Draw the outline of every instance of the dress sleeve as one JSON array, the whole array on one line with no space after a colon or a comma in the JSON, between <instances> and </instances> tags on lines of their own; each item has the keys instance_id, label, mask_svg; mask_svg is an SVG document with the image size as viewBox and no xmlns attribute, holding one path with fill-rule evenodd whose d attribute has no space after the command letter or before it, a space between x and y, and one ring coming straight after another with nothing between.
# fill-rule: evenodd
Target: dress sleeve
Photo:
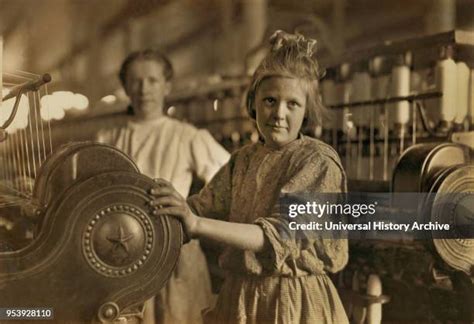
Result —
<instances>
[{"instance_id":1,"label":"dress sleeve","mask_svg":"<svg viewBox=\"0 0 474 324\"><path fill-rule=\"evenodd\" d=\"M282 215L281 206L278 202L269 216L260 218L255 221L262 229L266 238L265 249L256 255L264 271L268 273L280 273L298 275L299 272L312 273L336 272L342 269L348 261L348 244L346 239L332 238L325 232L324 239L315 231L307 231L301 230L291 231L289 227L290 220L287 215ZM281 189L281 194L302 193L312 194L323 193L340 193L346 191L346 180L344 172L338 160L328 157L317 156L311 158L292 174ZM315 219L315 215L298 215L306 224Z\"/></svg>"},{"instance_id":2,"label":"dress sleeve","mask_svg":"<svg viewBox=\"0 0 474 324\"><path fill-rule=\"evenodd\" d=\"M207 184L217 172L229 159L230 154L217 142L207 130L202 129L197 131L191 141L191 149L193 169L196 173L198 177L205 181Z\"/></svg>"},{"instance_id":3,"label":"dress sleeve","mask_svg":"<svg viewBox=\"0 0 474 324\"><path fill-rule=\"evenodd\" d=\"M232 156L228 163L223 166L212 179L199 193L188 198L187 201L191 209L199 216L204 217L222 220L227 220L230 211L231 199L232 172L234 161Z\"/></svg>"}]
</instances>

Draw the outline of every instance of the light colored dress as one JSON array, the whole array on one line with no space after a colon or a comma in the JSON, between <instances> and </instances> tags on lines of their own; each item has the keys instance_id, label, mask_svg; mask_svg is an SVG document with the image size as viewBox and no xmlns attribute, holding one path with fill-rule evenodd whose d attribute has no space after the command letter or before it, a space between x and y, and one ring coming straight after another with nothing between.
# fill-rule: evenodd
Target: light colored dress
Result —
<instances>
[{"instance_id":1,"label":"light colored dress","mask_svg":"<svg viewBox=\"0 0 474 324\"><path fill-rule=\"evenodd\" d=\"M349 323L335 287L326 273L340 271L348 261L348 247L347 240L309 237L294 239L283 238L280 233L288 232L288 218L280 214L278 200L280 194L302 192L313 193L324 192L331 193L346 191L346 178L337 154L332 148L320 141L307 137L301 137L295 141L277 150L272 150L259 143L244 147L233 154L229 162L198 195L190 197L188 201L192 209L199 215L233 222L258 224L263 230L266 240L264 250L258 253L227 247L219 258L220 264L227 274L215 308L206 315L205 323Z\"/></svg>"},{"instance_id":2,"label":"light colored dress","mask_svg":"<svg viewBox=\"0 0 474 324\"><path fill-rule=\"evenodd\" d=\"M210 181L211 177L229 160L229 154L210 134L207 130L199 130L191 125L164 116L158 119L136 122L132 118L122 126L100 131L97 137L97 141L112 145L120 149L134 160L142 173L152 178L161 178L171 182L178 192L185 198L189 194L193 173L206 182ZM156 298L157 310L158 323L200 323L202 310L211 307L215 299L212 294L209 275L205 257L197 240L193 240L182 247L179 261L176 268L167 284Z\"/></svg>"}]
</instances>

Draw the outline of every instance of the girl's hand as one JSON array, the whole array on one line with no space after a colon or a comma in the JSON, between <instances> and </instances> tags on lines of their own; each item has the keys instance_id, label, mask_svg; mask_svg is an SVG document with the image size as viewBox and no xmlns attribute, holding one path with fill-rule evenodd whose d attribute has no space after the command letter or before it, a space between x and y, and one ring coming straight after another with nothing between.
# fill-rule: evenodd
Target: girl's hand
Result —
<instances>
[{"instance_id":1,"label":"girl's hand","mask_svg":"<svg viewBox=\"0 0 474 324\"><path fill-rule=\"evenodd\" d=\"M174 188L168 181L161 179L155 179L156 186L149 191L154 198L149 202L153 209L153 215L161 216L165 215L175 217L181 221L188 237L190 238L195 237L198 220L199 222L199 217L194 214L190 209L186 201Z\"/></svg>"},{"instance_id":2,"label":"girl's hand","mask_svg":"<svg viewBox=\"0 0 474 324\"><path fill-rule=\"evenodd\" d=\"M259 252L263 250L265 242L265 237L263 231L259 225L251 224L236 223L196 216L190 209L186 201L173 187L170 183L162 179L155 179L156 186L150 190L152 197L150 204L153 209L153 214L161 216L166 215L179 219L183 225L185 233L189 239L197 236L207 238L239 249Z\"/></svg>"}]
</instances>

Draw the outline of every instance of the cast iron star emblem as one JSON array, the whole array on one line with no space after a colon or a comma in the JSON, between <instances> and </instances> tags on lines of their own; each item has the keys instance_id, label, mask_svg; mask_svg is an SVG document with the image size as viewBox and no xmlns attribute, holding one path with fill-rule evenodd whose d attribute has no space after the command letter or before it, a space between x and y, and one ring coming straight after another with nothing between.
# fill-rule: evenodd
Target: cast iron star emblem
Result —
<instances>
[{"instance_id":1,"label":"cast iron star emblem","mask_svg":"<svg viewBox=\"0 0 474 324\"><path fill-rule=\"evenodd\" d=\"M111 242L113 245L112 250L115 251L120 248L122 248L127 254L128 256L128 246L127 242L131 240L134 236L132 233L126 234L122 226L122 224L118 224L117 229L116 236L111 237L107 237L107 240Z\"/></svg>"}]
</instances>

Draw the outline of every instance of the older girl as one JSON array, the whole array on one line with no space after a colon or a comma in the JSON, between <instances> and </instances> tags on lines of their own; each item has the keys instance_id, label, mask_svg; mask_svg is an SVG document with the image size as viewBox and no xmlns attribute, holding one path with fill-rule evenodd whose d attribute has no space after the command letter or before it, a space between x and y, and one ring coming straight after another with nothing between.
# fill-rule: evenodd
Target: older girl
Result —
<instances>
[{"instance_id":1,"label":"older girl","mask_svg":"<svg viewBox=\"0 0 474 324\"><path fill-rule=\"evenodd\" d=\"M346 187L345 175L336 152L323 142L301 135L303 127L321 122L322 107L318 90L318 80L322 75L314 55L316 41L306 39L300 35L292 35L279 31L271 37L272 49L256 70L248 95L248 111L256 120L261 142L244 147L233 154L230 160L201 192L185 201L170 184L163 180L158 180L158 186L151 191L154 197L150 204L161 207L154 210L155 215L170 215L179 218L190 237L205 237L226 246L220 258L220 265L227 274L215 308L206 314L207 323L347 323L347 318L335 288L326 273L340 271L348 259L347 241L326 239L302 235L288 236L288 218L280 212L279 200L280 194L302 192L311 193L344 191Z\"/></svg>"}]
</instances>

